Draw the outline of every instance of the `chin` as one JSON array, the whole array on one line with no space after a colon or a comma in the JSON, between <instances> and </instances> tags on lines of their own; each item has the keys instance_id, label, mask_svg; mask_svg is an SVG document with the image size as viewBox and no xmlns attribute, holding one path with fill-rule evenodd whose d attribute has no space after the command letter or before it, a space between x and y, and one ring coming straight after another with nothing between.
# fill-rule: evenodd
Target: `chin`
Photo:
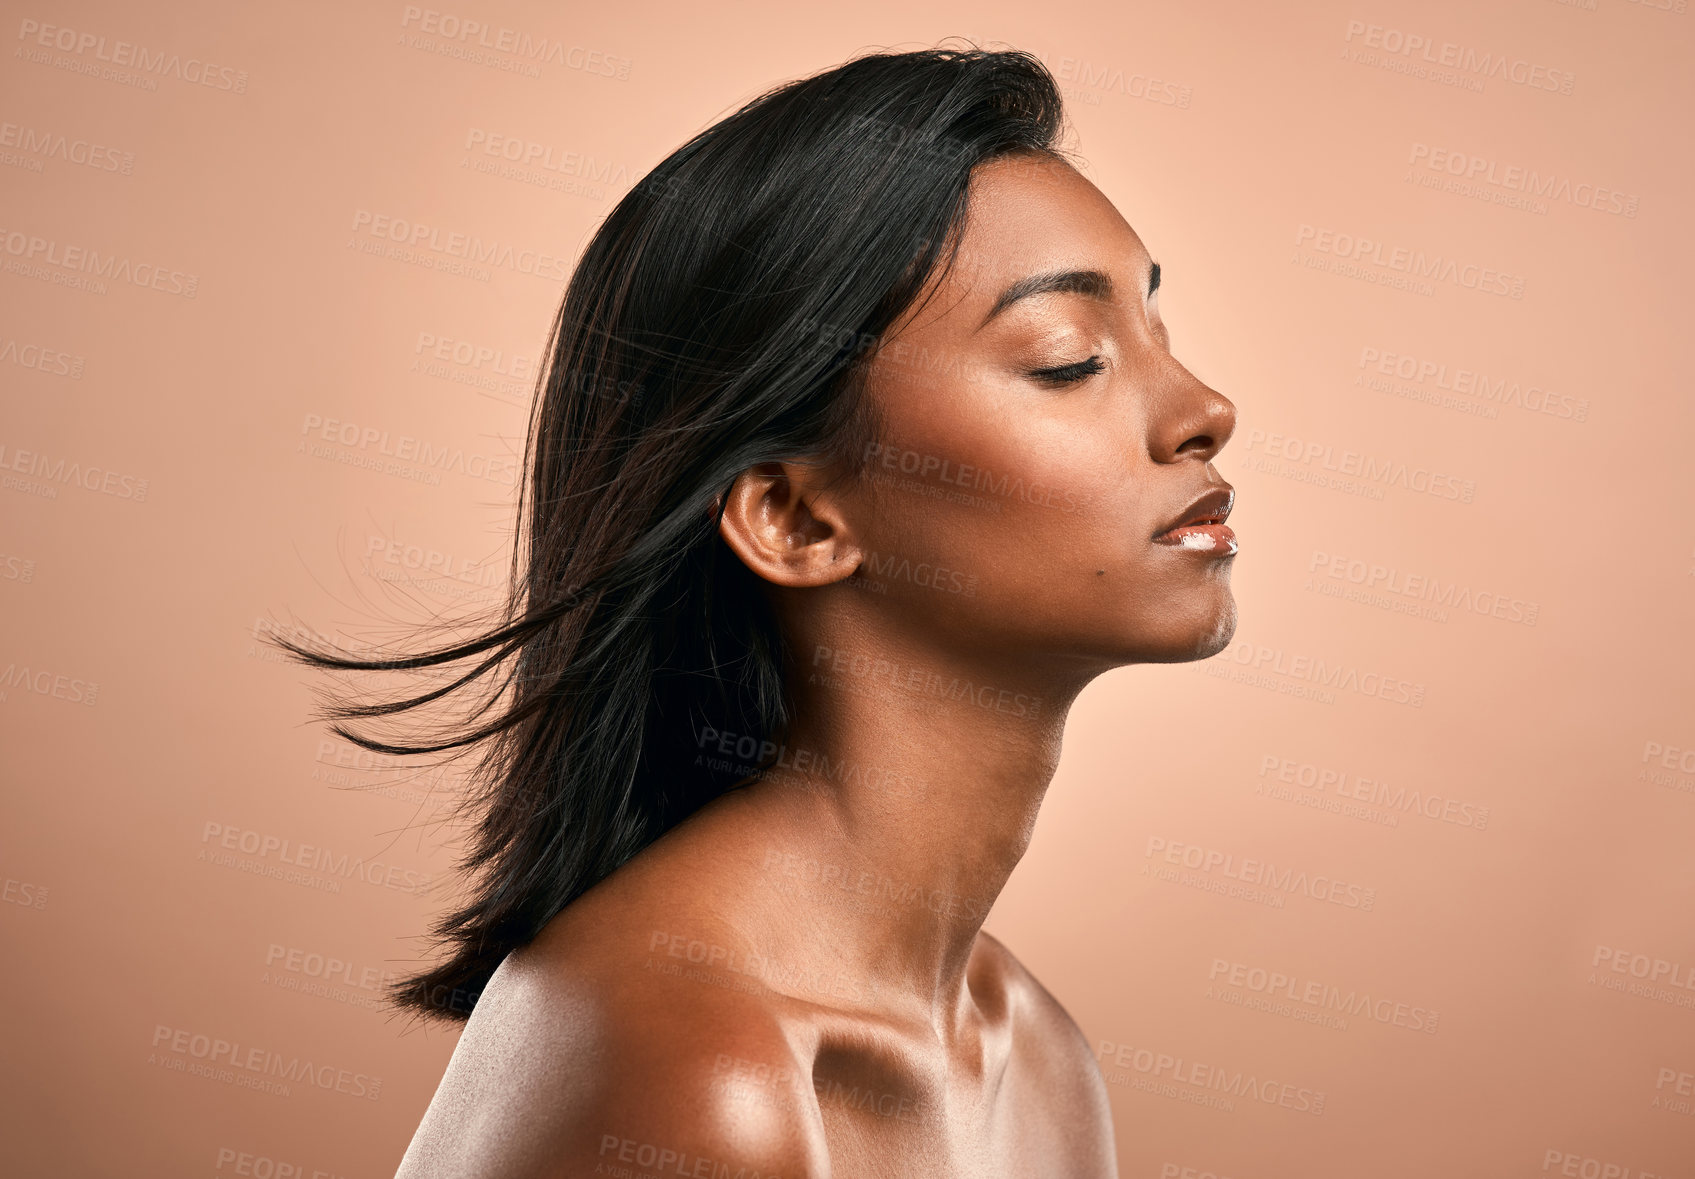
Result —
<instances>
[{"instance_id":1,"label":"chin","mask_svg":"<svg viewBox=\"0 0 1695 1179\"><path fill-rule=\"evenodd\" d=\"M1140 643L1141 650L1129 661L1136 662L1176 663L1204 660L1226 649L1234 636L1237 625L1237 608L1233 598L1227 591L1224 598L1204 615L1180 620L1173 619L1168 634L1160 636L1160 641Z\"/></svg>"},{"instance_id":2,"label":"chin","mask_svg":"<svg viewBox=\"0 0 1695 1179\"><path fill-rule=\"evenodd\" d=\"M1234 635L1237 625L1237 609L1233 598L1227 598L1225 608L1220 611L1213 626L1197 641L1191 660L1199 660L1209 658L1226 649Z\"/></svg>"}]
</instances>

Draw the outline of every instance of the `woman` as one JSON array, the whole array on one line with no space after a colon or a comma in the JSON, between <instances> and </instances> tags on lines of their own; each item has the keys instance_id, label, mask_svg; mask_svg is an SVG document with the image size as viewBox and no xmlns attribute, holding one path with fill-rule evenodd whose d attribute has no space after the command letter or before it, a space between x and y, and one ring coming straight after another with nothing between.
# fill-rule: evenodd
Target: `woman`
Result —
<instances>
[{"instance_id":1,"label":"woman","mask_svg":"<svg viewBox=\"0 0 1695 1179\"><path fill-rule=\"evenodd\" d=\"M404 745L337 731L375 750L420 753L486 743L472 807L471 899L437 928L449 953L394 993L407 1010L466 1022L444 1078L400 1167L401 1176L1096 1176L1116 1174L1107 1095L1089 1045L1064 1009L980 924L1028 843L1073 698L1094 676L1119 665L1207 658L1232 638L1230 491L1210 462L1234 430L1234 407L1174 361L1157 305L1159 267L1113 205L1058 152L1061 100L1047 70L1025 53L930 50L866 56L763 95L679 148L622 200L595 235L567 288L531 426L512 601L487 635L410 659L359 660L289 648L320 667L396 668L476 661L453 685L392 704L339 707L340 718L386 715L433 701L506 667L499 689L441 742Z\"/></svg>"}]
</instances>

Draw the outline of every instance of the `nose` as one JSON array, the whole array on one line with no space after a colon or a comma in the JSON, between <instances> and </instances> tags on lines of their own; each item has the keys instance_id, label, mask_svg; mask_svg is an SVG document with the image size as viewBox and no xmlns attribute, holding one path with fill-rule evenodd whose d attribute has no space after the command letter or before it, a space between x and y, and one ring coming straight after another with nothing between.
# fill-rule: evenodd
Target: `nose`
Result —
<instances>
[{"instance_id":1,"label":"nose","mask_svg":"<svg viewBox=\"0 0 1695 1179\"><path fill-rule=\"evenodd\" d=\"M1215 457L1234 433L1237 412L1231 401L1196 378L1172 360L1172 373L1161 389L1151 422L1150 451L1156 461L1171 462L1196 459L1205 462Z\"/></svg>"}]
</instances>

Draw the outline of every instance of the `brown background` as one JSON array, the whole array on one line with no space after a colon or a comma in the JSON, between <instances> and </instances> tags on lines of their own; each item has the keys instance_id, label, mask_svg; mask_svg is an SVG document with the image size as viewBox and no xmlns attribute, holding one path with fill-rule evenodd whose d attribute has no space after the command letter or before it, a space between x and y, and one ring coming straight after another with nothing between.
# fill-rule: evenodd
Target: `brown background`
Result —
<instances>
[{"instance_id":1,"label":"brown background","mask_svg":"<svg viewBox=\"0 0 1695 1179\"><path fill-rule=\"evenodd\" d=\"M9 4L1 128L0 415L0 867L8 1028L0 1122L12 1175L390 1175L438 1081L456 1034L411 1030L370 1007L382 972L412 965L453 851L403 769L371 764L306 722L313 679L255 641L274 622L370 641L437 610L485 606L504 579L512 486L534 366L569 263L621 193L679 143L759 90L876 46L915 48L955 35L1035 50L1060 77L1089 172L1160 258L1176 354L1239 406L1239 429L1217 466L1238 487L1237 640L1209 663L1122 669L1084 693L1032 848L988 921L1100 1044L1126 1177L1695 1175L1695 739L1688 300L1695 19L1682 0L1133 5L873 2L794 16L790 5L548 5L494 6ZM1167 863L1178 843L1354 886L1337 905L1294 887L1264 900L1230 894L1228 870ZM441 249L391 257L378 216L512 246L511 262L455 274ZM274 1093L231 1057L313 1070ZM484 148L511 140L553 165L518 172ZM1464 191L1431 159L1484 169ZM1426 54L1455 62L1446 75L1408 73ZM1519 296L1466 285L1485 267ZM1437 274L1396 286L1416 252Z\"/></svg>"}]
</instances>

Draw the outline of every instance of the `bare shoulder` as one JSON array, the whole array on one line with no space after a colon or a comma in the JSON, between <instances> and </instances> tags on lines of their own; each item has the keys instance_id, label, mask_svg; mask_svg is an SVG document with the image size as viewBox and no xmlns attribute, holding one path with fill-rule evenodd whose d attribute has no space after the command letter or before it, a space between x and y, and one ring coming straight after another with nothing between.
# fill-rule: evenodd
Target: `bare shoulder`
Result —
<instances>
[{"instance_id":1,"label":"bare shoulder","mask_svg":"<svg viewBox=\"0 0 1695 1179\"><path fill-rule=\"evenodd\" d=\"M1057 1118L1066 1122L1066 1139L1074 1148L1076 1173L1116 1174L1116 1156L1109 1095L1092 1044L1065 1007L998 938L982 930L978 936L978 951L1005 987L1013 1018L1013 1031L1022 1068L1027 1070L1027 1088L1047 1102Z\"/></svg>"},{"instance_id":2,"label":"bare shoulder","mask_svg":"<svg viewBox=\"0 0 1695 1179\"><path fill-rule=\"evenodd\" d=\"M1023 964L1006 945L986 931L979 931L976 951L999 980L1012 1004L1017 1030L1048 1046L1050 1051L1042 1055L1063 1059L1080 1053L1093 1061L1093 1051L1086 1037L1069 1013L1058 1000Z\"/></svg>"},{"instance_id":3,"label":"bare shoulder","mask_svg":"<svg viewBox=\"0 0 1695 1179\"><path fill-rule=\"evenodd\" d=\"M538 946L509 954L482 993L395 1179L519 1179L597 1174L740 1174L749 1179L824 1179L830 1171L804 1043L758 995L705 986L685 986L632 969L609 969L590 952L579 969L562 969L556 957Z\"/></svg>"}]
</instances>

